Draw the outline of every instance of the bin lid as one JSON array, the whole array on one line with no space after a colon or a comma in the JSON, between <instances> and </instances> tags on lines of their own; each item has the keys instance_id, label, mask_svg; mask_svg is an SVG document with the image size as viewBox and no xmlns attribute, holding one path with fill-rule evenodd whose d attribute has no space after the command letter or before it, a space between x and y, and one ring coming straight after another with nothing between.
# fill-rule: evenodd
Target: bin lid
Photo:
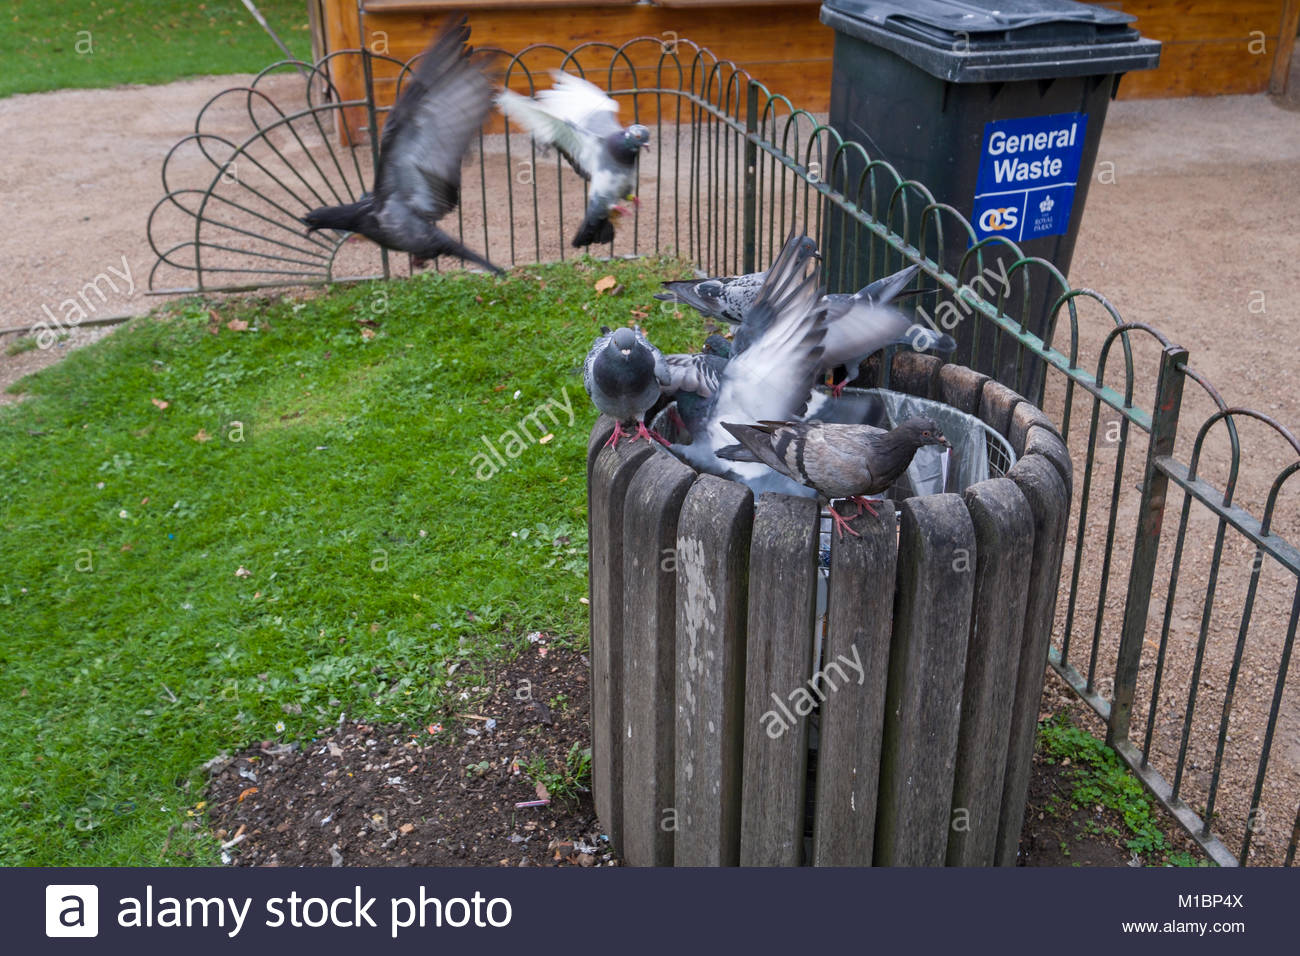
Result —
<instances>
[{"instance_id":1,"label":"bin lid","mask_svg":"<svg viewBox=\"0 0 1300 956\"><path fill-rule=\"evenodd\" d=\"M1158 66L1161 43L1144 37L1130 26L1135 17L1123 12L1068 0L824 0L820 20L841 33L894 52L933 76L959 83L998 82L1119 73Z\"/></svg>"}]
</instances>

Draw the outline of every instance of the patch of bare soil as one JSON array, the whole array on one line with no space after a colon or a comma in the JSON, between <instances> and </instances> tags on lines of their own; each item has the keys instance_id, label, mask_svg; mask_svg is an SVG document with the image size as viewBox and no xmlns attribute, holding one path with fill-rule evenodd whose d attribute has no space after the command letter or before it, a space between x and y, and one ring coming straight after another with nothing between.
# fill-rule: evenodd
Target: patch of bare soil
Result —
<instances>
[{"instance_id":1,"label":"patch of bare soil","mask_svg":"<svg viewBox=\"0 0 1300 956\"><path fill-rule=\"evenodd\" d=\"M525 772L543 762L548 772L563 776L574 743L589 748L587 663L582 655L538 643L496 673L486 694L467 691L466 712L448 716L431 728L380 727L345 721L327 734L300 746L270 742L214 763L208 793L208 818L231 863L239 865L296 866L614 865L615 859L596 819L589 791L575 789L569 794L552 794Z\"/></svg>"}]
</instances>

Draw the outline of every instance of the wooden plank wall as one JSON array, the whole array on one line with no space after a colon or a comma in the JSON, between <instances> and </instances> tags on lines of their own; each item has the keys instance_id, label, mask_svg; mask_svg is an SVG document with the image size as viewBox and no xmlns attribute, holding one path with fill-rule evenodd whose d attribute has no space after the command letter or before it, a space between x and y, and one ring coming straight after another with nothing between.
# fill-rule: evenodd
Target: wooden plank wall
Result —
<instances>
[{"instance_id":1,"label":"wooden plank wall","mask_svg":"<svg viewBox=\"0 0 1300 956\"><path fill-rule=\"evenodd\" d=\"M551 43L567 49L589 41L620 43L637 36L686 37L747 69L774 92L785 94L795 105L818 112L828 109L833 32L818 21L818 0L772 0L742 5L761 9L749 11L742 31L737 29L737 0L662 0L654 5L621 0L596 3L585 0L501 0L471 6L470 19L474 44L516 51L532 43ZM1098 4L1136 15L1138 30L1164 44L1160 68L1126 75L1118 92L1121 99L1255 93L1283 93L1300 17L1300 0L1098 0ZM364 0L366 43L403 60L419 52L445 12L464 6L455 0ZM360 46L356 0L324 0L323 29L329 50ZM355 96L364 87L358 68L354 75L338 80L344 96ZM391 82L381 95L391 96Z\"/></svg>"}]
</instances>

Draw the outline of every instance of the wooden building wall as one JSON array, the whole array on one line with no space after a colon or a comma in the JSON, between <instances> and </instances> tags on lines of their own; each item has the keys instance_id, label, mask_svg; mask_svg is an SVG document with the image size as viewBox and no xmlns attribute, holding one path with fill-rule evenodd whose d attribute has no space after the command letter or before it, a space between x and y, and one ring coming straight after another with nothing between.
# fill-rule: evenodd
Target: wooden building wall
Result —
<instances>
[{"instance_id":1,"label":"wooden building wall","mask_svg":"<svg viewBox=\"0 0 1300 956\"><path fill-rule=\"evenodd\" d=\"M451 10L468 11L474 44L515 51L533 43L549 43L567 49L592 40L618 44L637 36L686 37L749 70L773 92L785 94L795 105L818 112L828 109L833 32L818 21L819 0L512 0L319 0L324 48L334 50L366 46L404 60L420 51L438 22ZM1300 0L1098 0L1103 5L1136 15L1138 30L1164 43L1160 68L1128 74L1121 83L1120 98L1141 98L1283 92L1300 16ZM363 86L360 74L336 78L345 97L358 96ZM380 68L381 88L393 85ZM364 24L359 28L358 2Z\"/></svg>"}]
</instances>

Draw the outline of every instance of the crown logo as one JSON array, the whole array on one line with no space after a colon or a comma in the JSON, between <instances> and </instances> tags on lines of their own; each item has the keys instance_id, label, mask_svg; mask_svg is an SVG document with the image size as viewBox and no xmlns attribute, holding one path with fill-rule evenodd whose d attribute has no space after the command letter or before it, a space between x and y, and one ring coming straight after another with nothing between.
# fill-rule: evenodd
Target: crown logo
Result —
<instances>
[{"instance_id":1,"label":"crown logo","mask_svg":"<svg viewBox=\"0 0 1300 956\"><path fill-rule=\"evenodd\" d=\"M1039 207L1040 212L1047 213L1051 211L1055 204L1051 196L1047 196L1040 202Z\"/></svg>"}]
</instances>

